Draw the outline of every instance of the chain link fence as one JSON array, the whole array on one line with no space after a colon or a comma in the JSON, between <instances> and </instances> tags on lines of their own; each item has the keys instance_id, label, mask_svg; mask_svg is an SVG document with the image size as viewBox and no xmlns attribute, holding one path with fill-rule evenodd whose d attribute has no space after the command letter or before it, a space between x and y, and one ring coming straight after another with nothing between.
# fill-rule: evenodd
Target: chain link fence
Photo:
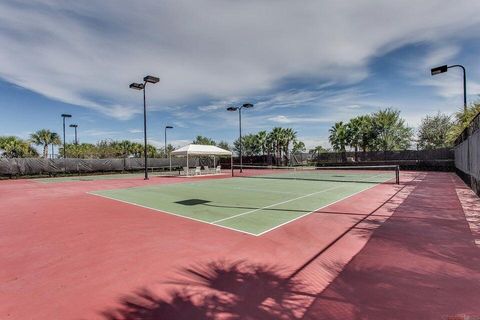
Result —
<instances>
[{"instance_id":1,"label":"chain link fence","mask_svg":"<svg viewBox=\"0 0 480 320\"><path fill-rule=\"evenodd\" d=\"M24 158L0 158L0 176L7 176L11 177L16 176L51 175L94 173L139 171L144 169L144 158L106 159L75 159L71 158L63 159ZM167 170L170 166L170 159L148 158L147 163L149 170ZM172 167L181 167L186 166L186 158L172 158L171 163ZM189 160L190 166L196 166L200 165L200 159L192 156ZM202 162L208 162L208 159L202 159Z\"/></svg>"},{"instance_id":2,"label":"chain link fence","mask_svg":"<svg viewBox=\"0 0 480 320\"><path fill-rule=\"evenodd\" d=\"M480 196L480 114L478 114L469 125L455 141L455 164L456 170L460 177Z\"/></svg>"}]
</instances>

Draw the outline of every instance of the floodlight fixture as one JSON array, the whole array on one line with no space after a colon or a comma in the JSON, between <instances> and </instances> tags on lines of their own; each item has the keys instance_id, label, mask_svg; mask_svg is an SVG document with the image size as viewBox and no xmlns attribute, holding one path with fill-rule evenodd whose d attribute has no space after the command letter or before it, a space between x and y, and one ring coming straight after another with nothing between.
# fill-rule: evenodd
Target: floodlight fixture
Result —
<instances>
[{"instance_id":1,"label":"floodlight fixture","mask_svg":"<svg viewBox=\"0 0 480 320\"><path fill-rule=\"evenodd\" d=\"M74 128L75 132L75 140L74 140L76 145L78 144L77 131L78 125L76 124L70 124L69 127Z\"/></svg>"},{"instance_id":2,"label":"floodlight fixture","mask_svg":"<svg viewBox=\"0 0 480 320\"><path fill-rule=\"evenodd\" d=\"M144 88L144 84L138 83L132 83L128 86L132 89L139 90L143 90Z\"/></svg>"},{"instance_id":3,"label":"floodlight fixture","mask_svg":"<svg viewBox=\"0 0 480 320\"><path fill-rule=\"evenodd\" d=\"M254 105L250 103L244 103L242 106L238 107L233 106L227 107L226 111L239 111L239 148L240 168L240 172L244 172L242 167L243 163L242 156L242 129L241 110L244 108L252 108ZM232 173L233 171L233 166L232 168Z\"/></svg>"},{"instance_id":4,"label":"floodlight fixture","mask_svg":"<svg viewBox=\"0 0 480 320\"><path fill-rule=\"evenodd\" d=\"M175 127L167 125L164 130L165 131L164 136L164 149L165 157L167 157L167 129L172 129ZM171 170L171 160L170 162L170 172Z\"/></svg>"},{"instance_id":5,"label":"floodlight fixture","mask_svg":"<svg viewBox=\"0 0 480 320\"><path fill-rule=\"evenodd\" d=\"M61 116L63 119L63 154L64 160L66 157L66 149L65 132L65 120L66 118L70 118L73 116L70 114L61 114ZM65 164L66 166L66 163Z\"/></svg>"},{"instance_id":6,"label":"floodlight fixture","mask_svg":"<svg viewBox=\"0 0 480 320\"><path fill-rule=\"evenodd\" d=\"M145 76L143 80L145 81L143 82L147 82L152 83L154 84L159 82L160 80L159 78L154 76L148 75L149 76Z\"/></svg>"},{"instance_id":7,"label":"floodlight fixture","mask_svg":"<svg viewBox=\"0 0 480 320\"><path fill-rule=\"evenodd\" d=\"M431 69L431 74L432 76L443 73L447 72L449 68L452 68L457 67L462 69L463 71L463 82L464 104L464 111L468 110L467 109L467 101L466 82L466 71L464 66L457 64L455 65L444 65L437 67Z\"/></svg>"},{"instance_id":8,"label":"floodlight fixture","mask_svg":"<svg viewBox=\"0 0 480 320\"><path fill-rule=\"evenodd\" d=\"M143 78L144 81L143 85L142 83L131 83L129 87L132 89L138 90L142 90L143 91L143 95L144 117L144 168L145 180L148 180L148 172L147 161L148 157L147 152L147 127L146 104L145 90L147 82L148 83L150 83L154 84L159 82L161 80L157 77L151 76L152 75L148 75Z\"/></svg>"},{"instance_id":9,"label":"floodlight fixture","mask_svg":"<svg viewBox=\"0 0 480 320\"><path fill-rule=\"evenodd\" d=\"M431 74L432 76L435 75L442 73L447 72L448 68L447 64L442 66L436 67L431 69Z\"/></svg>"}]
</instances>

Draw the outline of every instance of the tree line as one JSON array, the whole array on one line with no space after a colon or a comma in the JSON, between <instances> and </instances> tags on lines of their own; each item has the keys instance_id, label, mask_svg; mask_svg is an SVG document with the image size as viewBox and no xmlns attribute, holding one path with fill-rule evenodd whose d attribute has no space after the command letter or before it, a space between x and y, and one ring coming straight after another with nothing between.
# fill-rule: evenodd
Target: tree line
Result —
<instances>
[{"instance_id":1,"label":"tree line","mask_svg":"<svg viewBox=\"0 0 480 320\"><path fill-rule=\"evenodd\" d=\"M256 133L252 133L242 136L242 139L238 138L233 142L233 146L230 146L227 142L222 141L217 144L214 140L201 136L197 136L193 143L202 144L216 145L219 147L236 152L238 154L240 150L240 140L241 142L242 155L249 156L274 156L280 159L288 159L289 155L292 153L302 152L306 150L304 143L297 138L297 132L290 128L275 127L270 131L263 130Z\"/></svg>"},{"instance_id":2,"label":"tree line","mask_svg":"<svg viewBox=\"0 0 480 320\"><path fill-rule=\"evenodd\" d=\"M346 161L346 151L353 150L357 160L359 152L378 151L406 150L415 144L418 149L433 149L453 146L454 141L480 111L480 101L468 106L466 110L457 111L453 116L440 113L425 116L417 130L416 137L413 128L408 127L399 110L388 108L370 114L353 117L347 122L337 122L329 130L329 141L334 151L341 152ZM274 127L271 131L262 130L256 133L247 134L242 137L242 154L248 156L273 156L279 159L288 159L292 153L305 152L306 148L304 143L298 139L296 131L291 128ZM23 139L13 136L0 136L0 156L12 158L40 157L39 151L33 146L40 146L42 152L41 157L49 158L49 148L53 145L61 146L59 150L59 156L63 157L65 153L59 134L46 129L41 129L31 134L29 139ZM95 144L87 143L76 144L70 143L66 144L66 153L68 157L81 158L96 158L143 157L144 148L143 144L126 140L117 141L109 140L101 140ZM239 153L240 147L240 139L234 140L232 147L225 141L216 142L212 139L198 135L192 143L214 145ZM167 151L149 144L147 148L147 157L166 157L174 148L170 143L167 147ZM308 151L313 154L330 151L320 145Z\"/></svg>"},{"instance_id":3,"label":"tree line","mask_svg":"<svg viewBox=\"0 0 480 320\"><path fill-rule=\"evenodd\" d=\"M468 125L471 121L480 111L480 103L473 103L464 110L459 111L452 116L440 113L425 116L417 130L417 137L414 139L414 130L406 125L405 121L400 115L400 111L395 109L389 108L380 110L371 114L363 115L352 118L347 122L337 122L329 129L329 141L334 151L341 153L344 161L346 160L346 153L347 149L354 151L355 160L358 160L358 152L406 150L416 143L416 149L423 150L452 147L455 140Z\"/></svg>"}]
</instances>

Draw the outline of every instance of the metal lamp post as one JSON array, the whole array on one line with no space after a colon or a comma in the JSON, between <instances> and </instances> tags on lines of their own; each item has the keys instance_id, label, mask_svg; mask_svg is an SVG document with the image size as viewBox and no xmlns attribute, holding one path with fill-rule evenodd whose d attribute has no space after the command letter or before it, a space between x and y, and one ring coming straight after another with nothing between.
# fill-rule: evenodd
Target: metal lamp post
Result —
<instances>
[{"instance_id":1,"label":"metal lamp post","mask_svg":"<svg viewBox=\"0 0 480 320\"><path fill-rule=\"evenodd\" d=\"M464 111L468 110L467 109L467 102L466 83L466 71L464 66L460 65L456 64L458 65L454 65L448 66L449 65L444 65L437 67L431 69L431 74L432 76L443 73L447 72L449 68L460 67L463 71L463 82L464 102Z\"/></svg>"},{"instance_id":2,"label":"metal lamp post","mask_svg":"<svg viewBox=\"0 0 480 320\"><path fill-rule=\"evenodd\" d=\"M66 118L70 118L73 116L69 114L61 114L61 116L63 119L63 144L64 150L63 148L64 154L64 159L66 159L66 148L65 131L65 120Z\"/></svg>"},{"instance_id":3,"label":"metal lamp post","mask_svg":"<svg viewBox=\"0 0 480 320\"><path fill-rule=\"evenodd\" d=\"M74 128L75 132L75 145L78 145L77 131L78 125L76 124L70 124L69 127Z\"/></svg>"},{"instance_id":4,"label":"metal lamp post","mask_svg":"<svg viewBox=\"0 0 480 320\"><path fill-rule=\"evenodd\" d=\"M144 180L148 180L147 156L147 130L146 107L146 102L145 93L146 83L150 83L154 84L159 82L161 80L157 77L156 77L149 75L150 76L145 76L143 79L144 83L131 83L129 87L132 89L139 90L143 90L143 95L144 117L144 171L145 175Z\"/></svg>"},{"instance_id":5,"label":"metal lamp post","mask_svg":"<svg viewBox=\"0 0 480 320\"><path fill-rule=\"evenodd\" d=\"M252 108L254 105L250 103L246 103L239 107L236 107L232 106L227 108L227 111L239 111L239 142L240 146L239 150L240 168L240 172L243 172L243 167L242 169L243 164L242 155L242 136L241 117L241 110L244 108Z\"/></svg>"},{"instance_id":6,"label":"metal lamp post","mask_svg":"<svg viewBox=\"0 0 480 320\"><path fill-rule=\"evenodd\" d=\"M165 133L164 140L165 138L164 144L165 142L164 147L165 145L164 149L166 158L167 156L167 129L173 129L173 126L165 126Z\"/></svg>"}]
</instances>

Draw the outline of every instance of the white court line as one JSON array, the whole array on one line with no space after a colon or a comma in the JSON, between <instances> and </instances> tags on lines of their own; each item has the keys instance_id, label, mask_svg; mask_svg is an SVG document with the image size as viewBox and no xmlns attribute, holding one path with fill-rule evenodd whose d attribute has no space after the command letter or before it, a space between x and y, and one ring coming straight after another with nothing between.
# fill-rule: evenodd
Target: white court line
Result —
<instances>
[{"instance_id":1,"label":"white court line","mask_svg":"<svg viewBox=\"0 0 480 320\"><path fill-rule=\"evenodd\" d=\"M368 190L381 184L382 183L378 183L374 185L367 188L354 193L350 195L344 197L333 202L329 203L310 212L290 220L271 228L261 232L256 235L260 236L271 231L287 224L304 217L308 215L316 212L329 206L344 200L360 193ZM392 178L388 180L392 180L394 178Z\"/></svg>"},{"instance_id":2,"label":"white court line","mask_svg":"<svg viewBox=\"0 0 480 320\"><path fill-rule=\"evenodd\" d=\"M178 217L198 222L209 224L213 226L222 228L254 236L260 236L275 229L308 215L333 204L341 201L362 192L372 188L379 185L382 182L372 182L376 184L370 187L359 191L353 194L347 196L325 205L315 210L285 222L270 229L261 232L257 234L242 230L231 227L215 224L215 222L210 222L203 220L198 219L175 213L142 205L135 203L110 197L103 195L97 194L90 192L85 192L91 195L132 205L155 211L172 215ZM369 179L382 175L382 174L373 177L369 177ZM333 189L339 188L344 186L338 186ZM387 181L393 179L393 178L386 180ZM328 190L323 190L318 193ZM108 191L107 189L102 191Z\"/></svg>"},{"instance_id":3,"label":"white court line","mask_svg":"<svg viewBox=\"0 0 480 320\"><path fill-rule=\"evenodd\" d=\"M333 190L344 187L344 185L339 185L341 186L338 186L319 191L315 192L295 198L284 201L270 205L259 208L249 211L245 212L225 218L214 221L211 223L216 223L232 219L241 216L259 211L265 209L270 208L276 206L294 201L314 195ZM368 178L359 180L360 181L364 181L368 179L372 179L379 176L384 174L379 174ZM380 183L375 182L371 182L374 183L378 184Z\"/></svg>"},{"instance_id":4,"label":"white court line","mask_svg":"<svg viewBox=\"0 0 480 320\"><path fill-rule=\"evenodd\" d=\"M275 191L260 189L248 188L244 188L228 186L222 186L208 185L208 188L217 189L223 189L238 190L245 191L260 192L269 193L280 194L284 194L299 195L302 193L295 192L279 191ZM194 187L199 186L198 184L189 184L188 187Z\"/></svg>"},{"instance_id":5,"label":"white court line","mask_svg":"<svg viewBox=\"0 0 480 320\"><path fill-rule=\"evenodd\" d=\"M242 230L220 225L217 225L212 222L207 221L194 218L183 215L170 212L163 210L150 207L123 200L120 200L115 198L89 192L86 193L88 194L108 199L121 202L132 205L152 210L159 212L168 214L187 219L212 225L218 227L227 229L242 233L248 234L250 235L257 236L257 234L251 233L247 231Z\"/></svg>"}]
</instances>

